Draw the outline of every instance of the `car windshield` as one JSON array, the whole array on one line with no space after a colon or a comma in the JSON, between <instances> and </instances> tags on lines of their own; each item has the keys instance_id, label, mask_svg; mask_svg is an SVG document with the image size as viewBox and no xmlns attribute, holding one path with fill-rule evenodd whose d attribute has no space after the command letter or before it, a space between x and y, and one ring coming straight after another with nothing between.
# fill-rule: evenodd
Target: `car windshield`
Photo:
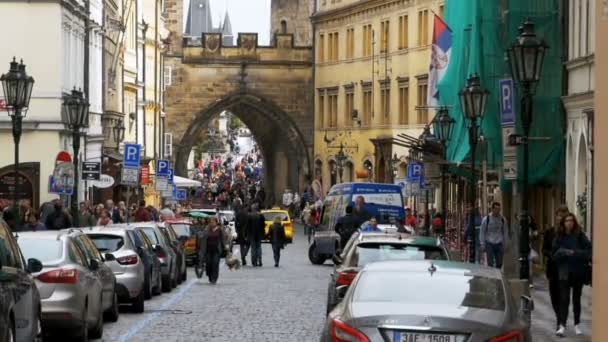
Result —
<instances>
[{"instance_id":1,"label":"car windshield","mask_svg":"<svg viewBox=\"0 0 608 342\"><path fill-rule=\"evenodd\" d=\"M262 214L264 215L265 221L273 221L275 217L279 216L281 219L281 221L288 221L289 219L289 218L287 213L277 212L266 212Z\"/></svg>"},{"instance_id":2,"label":"car windshield","mask_svg":"<svg viewBox=\"0 0 608 342\"><path fill-rule=\"evenodd\" d=\"M55 239L33 239L25 237L21 237L17 240L26 260L32 258L38 259L43 263L47 263L61 258L63 250L63 241Z\"/></svg>"},{"instance_id":3,"label":"car windshield","mask_svg":"<svg viewBox=\"0 0 608 342\"><path fill-rule=\"evenodd\" d=\"M178 236L179 237L185 236L186 237L190 237L191 235L190 225L184 224L171 224L172 229L173 228L175 232Z\"/></svg>"},{"instance_id":4,"label":"car windshield","mask_svg":"<svg viewBox=\"0 0 608 342\"><path fill-rule=\"evenodd\" d=\"M384 242L385 243L360 243L352 252L349 259L348 265L362 267L372 262L391 260L423 260L427 259L444 260L448 259L443 249L435 246L426 246Z\"/></svg>"},{"instance_id":5,"label":"car windshield","mask_svg":"<svg viewBox=\"0 0 608 342\"><path fill-rule=\"evenodd\" d=\"M95 245L100 252L113 252L119 250L124 244L124 240L122 237L114 235L108 235L91 234L89 237Z\"/></svg>"},{"instance_id":6,"label":"car windshield","mask_svg":"<svg viewBox=\"0 0 608 342\"><path fill-rule=\"evenodd\" d=\"M146 235L150 240L153 244L159 244L159 240L153 228L143 228L143 230Z\"/></svg>"},{"instance_id":7,"label":"car windshield","mask_svg":"<svg viewBox=\"0 0 608 342\"><path fill-rule=\"evenodd\" d=\"M505 311L505 294L501 280L467 274L442 274L438 272L426 272L422 273L389 271L387 272L363 272L356 284L353 300L355 302L380 302L403 303L409 305L443 305L455 307L465 307Z\"/></svg>"}]
</instances>

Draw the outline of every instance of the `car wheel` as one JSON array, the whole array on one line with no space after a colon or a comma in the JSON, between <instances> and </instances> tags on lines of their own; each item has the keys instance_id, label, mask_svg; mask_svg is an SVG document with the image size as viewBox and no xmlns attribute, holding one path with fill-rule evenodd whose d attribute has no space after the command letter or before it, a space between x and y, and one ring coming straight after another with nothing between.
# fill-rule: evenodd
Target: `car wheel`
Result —
<instances>
[{"instance_id":1,"label":"car wheel","mask_svg":"<svg viewBox=\"0 0 608 342\"><path fill-rule=\"evenodd\" d=\"M162 291L165 292L170 292L171 290L171 279L170 275L165 276L167 277L163 277L162 282Z\"/></svg>"},{"instance_id":2,"label":"car wheel","mask_svg":"<svg viewBox=\"0 0 608 342\"><path fill-rule=\"evenodd\" d=\"M88 342L88 332L89 334L88 327L88 307L85 303L85 305L83 313L82 324L80 328L80 330L77 335L77 340L81 342Z\"/></svg>"},{"instance_id":3,"label":"car wheel","mask_svg":"<svg viewBox=\"0 0 608 342\"><path fill-rule=\"evenodd\" d=\"M144 311L144 293L143 289L140 293L134 300L131 307L133 312L136 313L143 313Z\"/></svg>"},{"instance_id":4,"label":"car wheel","mask_svg":"<svg viewBox=\"0 0 608 342\"><path fill-rule=\"evenodd\" d=\"M316 243L315 245L314 243L310 245L308 252L308 256L311 263L317 265L322 265L325 261L326 260L324 256L320 254L316 253Z\"/></svg>"},{"instance_id":5,"label":"car wheel","mask_svg":"<svg viewBox=\"0 0 608 342\"><path fill-rule=\"evenodd\" d=\"M152 296L152 283L150 279L150 273L146 273L145 277L144 286L144 295L145 299L150 299Z\"/></svg>"},{"instance_id":6,"label":"car wheel","mask_svg":"<svg viewBox=\"0 0 608 342\"><path fill-rule=\"evenodd\" d=\"M102 301L100 301L99 305L98 316L97 321L95 325L89 333L89 336L95 339L101 338L103 335L103 314Z\"/></svg>"},{"instance_id":7,"label":"car wheel","mask_svg":"<svg viewBox=\"0 0 608 342\"><path fill-rule=\"evenodd\" d=\"M112 307L106 312L105 319L110 322L115 322L118 320L119 316L119 311L118 296L115 290L113 300Z\"/></svg>"},{"instance_id":8,"label":"car wheel","mask_svg":"<svg viewBox=\"0 0 608 342\"><path fill-rule=\"evenodd\" d=\"M36 319L36 333L34 338L34 342L42 342L43 340L43 333L41 320L40 315L40 313L39 313Z\"/></svg>"},{"instance_id":9,"label":"car wheel","mask_svg":"<svg viewBox=\"0 0 608 342\"><path fill-rule=\"evenodd\" d=\"M160 295L162 292L162 275L159 273L161 272L157 272L156 286L153 289L153 295Z\"/></svg>"},{"instance_id":10,"label":"car wheel","mask_svg":"<svg viewBox=\"0 0 608 342\"><path fill-rule=\"evenodd\" d=\"M187 279L187 267L184 267L184 271L182 275L182 280L184 283Z\"/></svg>"},{"instance_id":11,"label":"car wheel","mask_svg":"<svg viewBox=\"0 0 608 342\"><path fill-rule=\"evenodd\" d=\"M334 282L330 282L328 289L327 301L326 310L326 315L327 315L333 310L336 305L336 302L335 287L333 283Z\"/></svg>"},{"instance_id":12,"label":"car wheel","mask_svg":"<svg viewBox=\"0 0 608 342\"><path fill-rule=\"evenodd\" d=\"M171 286L171 288L176 288L178 284L178 272L177 268L176 268L173 273L173 275L170 282Z\"/></svg>"}]
</instances>

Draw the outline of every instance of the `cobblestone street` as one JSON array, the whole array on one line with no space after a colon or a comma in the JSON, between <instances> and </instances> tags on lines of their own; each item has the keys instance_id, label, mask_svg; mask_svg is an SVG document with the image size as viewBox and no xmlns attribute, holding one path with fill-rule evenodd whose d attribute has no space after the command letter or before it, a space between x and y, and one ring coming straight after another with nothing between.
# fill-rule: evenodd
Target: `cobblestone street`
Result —
<instances>
[{"instance_id":1,"label":"cobblestone street","mask_svg":"<svg viewBox=\"0 0 608 342\"><path fill-rule=\"evenodd\" d=\"M199 280L195 278L193 270L189 268L188 280L171 293L161 295L146 302L145 313L141 315L123 311L118 322L105 324L103 341L211 341L215 342L244 341L283 341L318 341L318 337L324 321L327 281L330 270L329 266L313 266L308 260L306 252L307 244L304 236L300 233L291 245L287 246L283 252L280 269L273 267L271 247L267 244L263 245L263 268L254 268L249 265L233 273L222 267L218 284L214 286L209 284L206 278Z\"/></svg>"}]
</instances>

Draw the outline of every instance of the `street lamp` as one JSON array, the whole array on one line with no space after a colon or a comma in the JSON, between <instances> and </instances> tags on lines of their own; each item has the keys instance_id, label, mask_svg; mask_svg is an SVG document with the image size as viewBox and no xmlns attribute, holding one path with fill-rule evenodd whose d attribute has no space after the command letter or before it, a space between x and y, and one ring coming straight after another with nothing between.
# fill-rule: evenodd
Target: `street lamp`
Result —
<instances>
[{"instance_id":1,"label":"street lamp","mask_svg":"<svg viewBox=\"0 0 608 342\"><path fill-rule=\"evenodd\" d=\"M340 148L338 152L335 157L337 166L337 169L339 177L339 182L342 183L343 181L343 174L344 164L348 157L344 151L344 146L341 142L340 147Z\"/></svg>"},{"instance_id":2,"label":"street lamp","mask_svg":"<svg viewBox=\"0 0 608 342\"><path fill-rule=\"evenodd\" d=\"M18 211L18 195L19 177L18 173L19 167L19 145L22 133L22 120L26 115L30 100L34 82L33 78L27 74L22 60L19 65L14 58L10 65L9 72L0 76L0 82L2 83L6 109L12 121L12 129L14 144L14 182L13 197L14 203L13 207Z\"/></svg>"},{"instance_id":3,"label":"street lamp","mask_svg":"<svg viewBox=\"0 0 608 342\"><path fill-rule=\"evenodd\" d=\"M81 135L81 130L89 127L89 103L81 91L74 88L70 94L64 96L62 118L63 123L71 129L72 134L74 173L74 186L73 193L71 197L71 212L75 227L79 226L78 217L78 197L79 173L78 169L79 163L79 154Z\"/></svg>"},{"instance_id":4,"label":"street lamp","mask_svg":"<svg viewBox=\"0 0 608 342\"><path fill-rule=\"evenodd\" d=\"M398 158L397 153L394 153L391 163L393 168L393 180L395 180L397 178L399 169L399 164L401 160Z\"/></svg>"},{"instance_id":5,"label":"street lamp","mask_svg":"<svg viewBox=\"0 0 608 342\"><path fill-rule=\"evenodd\" d=\"M520 225L521 229L520 248L520 279L529 279L529 228L530 220L528 206L528 185L529 151L528 139L532 121L532 100L535 89L539 81L545 54L548 46L544 41L536 36L534 23L530 19L526 19L519 29L519 34L515 40L507 50L507 52L513 77L521 86L523 91L521 102L521 112L523 135L523 182L522 187Z\"/></svg>"},{"instance_id":6,"label":"street lamp","mask_svg":"<svg viewBox=\"0 0 608 342\"><path fill-rule=\"evenodd\" d=\"M425 148L427 141L431 141L434 139L433 135L430 130L430 126L426 125L423 130L423 131L419 137L420 149L416 152L418 161L424 162L424 156ZM425 206L426 216L424 224L425 231L425 235L430 235L430 193L429 191L430 183L426 182L424 184L425 202Z\"/></svg>"},{"instance_id":7,"label":"street lamp","mask_svg":"<svg viewBox=\"0 0 608 342\"><path fill-rule=\"evenodd\" d=\"M441 107L438 112L432 123L434 128L434 132L439 142L443 146L444 161L441 166L441 201L442 207L441 209L443 217L442 222L442 228L444 232L446 231L447 215L447 171L448 167L447 146L452 136L453 128L456 122L449 114L447 107Z\"/></svg>"},{"instance_id":8,"label":"street lamp","mask_svg":"<svg viewBox=\"0 0 608 342\"><path fill-rule=\"evenodd\" d=\"M117 150L119 150L120 142L124 141L125 128L124 124L124 120L120 120L112 129L113 131L113 135L117 148Z\"/></svg>"},{"instance_id":9,"label":"street lamp","mask_svg":"<svg viewBox=\"0 0 608 342\"><path fill-rule=\"evenodd\" d=\"M489 93L486 89L481 87L479 75L473 75L468 78L467 83L459 93L462 112L469 125L469 140L471 155L471 174L470 197L470 213L469 230L470 234L469 253L469 262L475 263L476 257L477 234L475 230L476 182L475 159L475 155L479 130L479 126L484 114L486 102Z\"/></svg>"}]
</instances>

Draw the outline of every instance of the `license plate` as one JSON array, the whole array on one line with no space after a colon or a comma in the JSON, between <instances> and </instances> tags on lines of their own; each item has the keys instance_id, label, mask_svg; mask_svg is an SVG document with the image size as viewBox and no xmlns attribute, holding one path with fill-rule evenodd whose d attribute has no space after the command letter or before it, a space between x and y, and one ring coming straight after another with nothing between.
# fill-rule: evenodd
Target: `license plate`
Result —
<instances>
[{"instance_id":1,"label":"license plate","mask_svg":"<svg viewBox=\"0 0 608 342\"><path fill-rule=\"evenodd\" d=\"M446 334L436 333L429 333L407 332L394 332L394 342L465 342L465 337L461 335Z\"/></svg>"}]
</instances>

